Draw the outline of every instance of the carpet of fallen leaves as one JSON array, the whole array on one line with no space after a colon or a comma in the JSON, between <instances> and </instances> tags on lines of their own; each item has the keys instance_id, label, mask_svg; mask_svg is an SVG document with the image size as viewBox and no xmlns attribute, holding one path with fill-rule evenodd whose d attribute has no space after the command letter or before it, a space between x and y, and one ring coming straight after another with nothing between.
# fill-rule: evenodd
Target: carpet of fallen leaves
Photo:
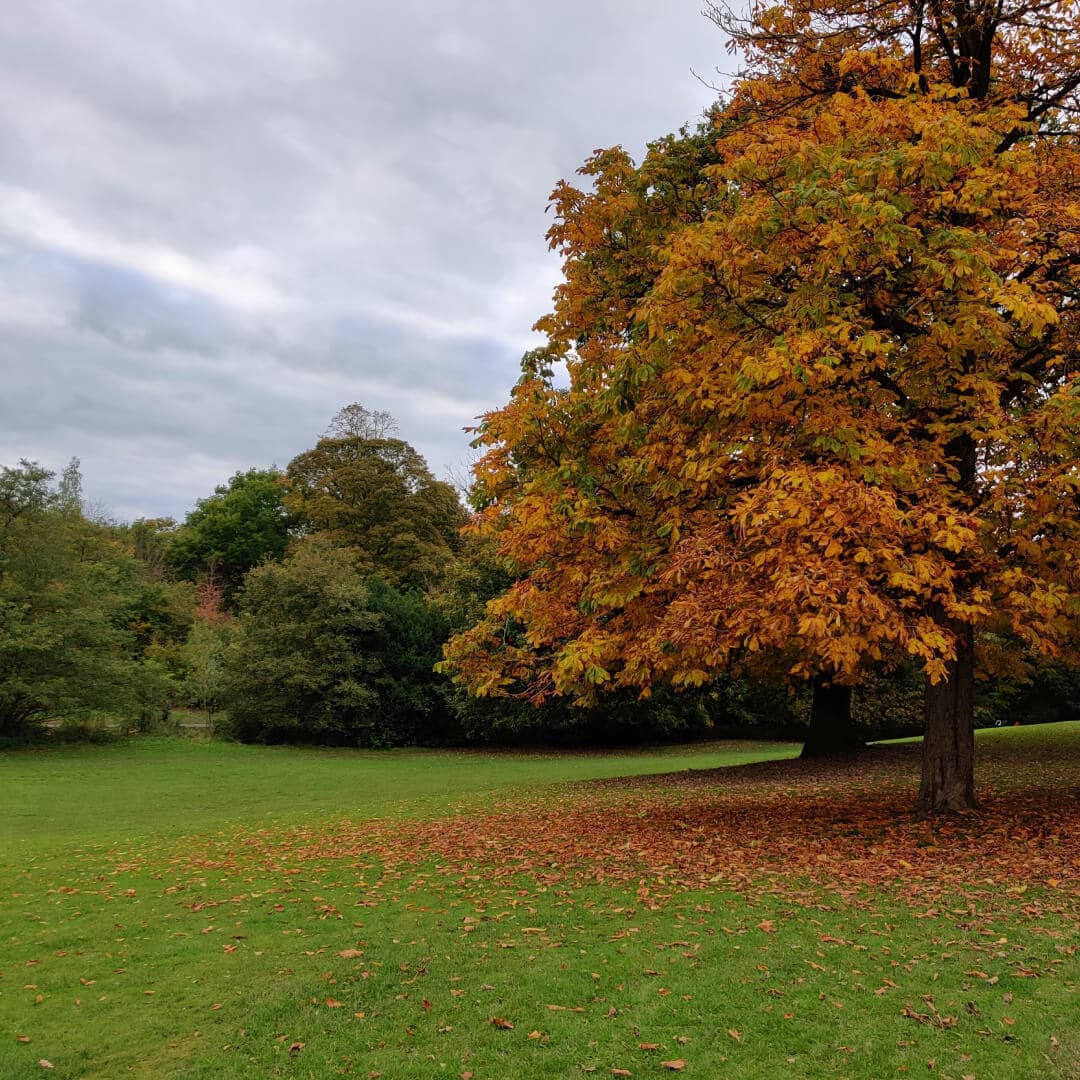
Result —
<instances>
[{"instance_id":1,"label":"carpet of fallen leaves","mask_svg":"<svg viewBox=\"0 0 1080 1080\"><path fill-rule=\"evenodd\" d=\"M1056 757L1052 749L1019 745L982 753L977 777L982 807L974 813L920 822L912 814L919 773L918 746L884 746L840 762L777 761L742 767L566 785L483 812L464 812L434 820L342 822L330 826L219 837L176 856L174 866L183 872L243 872L252 865L289 875L343 860L398 877L423 863L449 878L478 875L493 882L524 875L543 885L619 884L635 887L643 904L660 903L681 890L708 887L809 897L826 889L848 901L882 887L934 915L934 902L961 893L1000 897L1030 914L1080 914L1080 759Z\"/></svg>"}]
</instances>

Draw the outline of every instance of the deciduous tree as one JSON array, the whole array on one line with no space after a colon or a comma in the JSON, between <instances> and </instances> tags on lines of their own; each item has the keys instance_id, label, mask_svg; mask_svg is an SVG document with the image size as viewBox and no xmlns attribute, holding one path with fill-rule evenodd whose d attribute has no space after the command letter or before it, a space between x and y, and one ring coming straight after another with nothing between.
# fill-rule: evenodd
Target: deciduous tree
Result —
<instances>
[{"instance_id":1,"label":"deciduous tree","mask_svg":"<svg viewBox=\"0 0 1080 1080\"><path fill-rule=\"evenodd\" d=\"M265 559L282 559L290 537L291 518L285 506L281 473L274 469L251 469L237 473L225 484L217 486L213 495L199 501L180 528L171 536L169 547L171 561L180 573L190 579L206 578L221 587L227 601L231 601L246 572Z\"/></svg>"},{"instance_id":2,"label":"deciduous tree","mask_svg":"<svg viewBox=\"0 0 1080 1080\"><path fill-rule=\"evenodd\" d=\"M238 637L227 659L228 706L234 734L247 741L286 741L381 746L443 741L447 719L442 690L431 669L446 635L446 621L416 593L402 593L376 578L364 578L347 551L315 538L300 545L281 563L267 563L250 572L244 591Z\"/></svg>"},{"instance_id":3,"label":"deciduous tree","mask_svg":"<svg viewBox=\"0 0 1080 1080\"><path fill-rule=\"evenodd\" d=\"M70 494L71 469L65 474L68 490L52 486L53 473L25 460L16 468L0 468L0 737L23 738L47 718L74 720L100 709L121 720L159 709L168 692L168 679L159 665L145 659L132 613L141 607L148 582L140 565L115 538L109 527L85 520Z\"/></svg>"},{"instance_id":4,"label":"deciduous tree","mask_svg":"<svg viewBox=\"0 0 1080 1080\"><path fill-rule=\"evenodd\" d=\"M779 658L794 676L850 684L873 665L916 656L928 677L921 812L973 806L972 688L978 632L1007 629L1031 649L1053 654L1066 639L1077 596L1078 488L1077 294L1080 289L1080 165L1075 126L1080 40L1076 5L963 0L957 5L795 1L738 19L717 14L737 35L749 65L715 120L715 163L700 163L682 216L666 211L663 185L641 182L662 161L653 150L637 174L619 151L596 156L586 167L593 191L558 187L552 241L567 258L553 313L538 324L550 343L527 359L509 405L485 418L479 437L487 452L477 472L490 497L479 524L525 572L476 629L457 638L447 655L461 678L480 694L520 687L586 696L608 685L697 684L756 653ZM554 379L555 361L565 361L569 386Z\"/></svg>"},{"instance_id":5,"label":"deciduous tree","mask_svg":"<svg viewBox=\"0 0 1080 1080\"><path fill-rule=\"evenodd\" d=\"M322 438L314 448L294 458L287 468L286 505L312 534L350 550L360 571L377 574L395 586L424 589L439 581L459 544L459 531L465 516L453 486L433 477L424 460L409 443L393 438L352 433L356 416L352 413L332 430L346 432ZM370 430L382 430L387 426L378 413L369 415L380 421Z\"/></svg>"}]
</instances>

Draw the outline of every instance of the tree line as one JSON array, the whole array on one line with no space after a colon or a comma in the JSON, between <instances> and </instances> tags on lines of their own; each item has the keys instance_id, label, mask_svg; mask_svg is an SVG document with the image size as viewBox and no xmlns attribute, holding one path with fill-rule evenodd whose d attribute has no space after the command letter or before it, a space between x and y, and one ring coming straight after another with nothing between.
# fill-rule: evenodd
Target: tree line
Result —
<instances>
[{"instance_id":1,"label":"tree line","mask_svg":"<svg viewBox=\"0 0 1080 1080\"><path fill-rule=\"evenodd\" d=\"M393 418L355 403L341 410L313 448L295 457L284 470L253 468L236 474L195 505L182 521L149 518L121 524L85 512L78 463L74 459L59 476L29 460L0 470L0 743L13 746L44 734L99 737L105 730L168 731L171 710L198 708L208 723L241 740L377 747L502 742L565 743L695 737L719 722L744 722L787 701L782 690L731 687L708 698L674 694L646 704L627 693L588 708L561 701L537 707L525 700L480 701L435 671L449 637L477 622L487 602L512 584L511 570L489 541L461 534L470 514L452 485L434 478L416 449L397 436Z\"/></svg>"},{"instance_id":2,"label":"tree line","mask_svg":"<svg viewBox=\"0 0 1080 1080\"><path fill-rule=\"evenodd\" d=\"M196 504L182 522L147 518L123 525L85 512L77 460L58 476L30 461L0 471L0 745L14 745L51 735L99 738L105 725L131 732L170 730L170 709L198 708L208 724L240 740L376 747L484 743L579 744L681 739L744 733L803 738L813 695L774 678L718 671L700 688L658 687L647 697L624 687L588 703L510 693L476 696L451 680L444 657L523 576L491 540L461 528L476 518L449 484L434 479L415 449L394 436L391 418L354 404L341 411L324 437L285 468L240 471ZM1034 678L989 683L979 704L981 722L1064 718L1080 700L1080 677L1064 664L1036 664ZM867 678L855 696L851 718L860 738L919 732L918 679L912 666ZM523 628L508 625L504 645L512 648Z\"/></svg>"}]
</instances>

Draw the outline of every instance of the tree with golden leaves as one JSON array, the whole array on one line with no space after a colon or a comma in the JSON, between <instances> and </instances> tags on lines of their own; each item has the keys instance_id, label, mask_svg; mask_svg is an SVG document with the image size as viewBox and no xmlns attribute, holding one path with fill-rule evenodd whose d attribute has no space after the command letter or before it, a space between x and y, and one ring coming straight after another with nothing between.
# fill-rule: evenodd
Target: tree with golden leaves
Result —
<instances>
[{"instance_id":1,"label":"tree with golden leaves","mask_svg":"<svg viewBox=\"0 0 1080 1080\"><path fill-rule=\"evenodd\" d=\"M647 179L656 151L636 171L615 152L592 159L593 191L559 186L551 239L567 259L553 313L538 324L549 345L527 361L508 405L483 419L478 477L489 501L478 522L523 574L476 628L451 642L447 665L475 692L589 693L607 685L701 684L718 671L766 655L796 676L835 686L857 682L870 666L918 657L927 680L921 813L974 806L972 694L981 633L1011 633L1033 651L1053 655L1068 641L1080 594L1080 383L1076 382L1080 278L1080 149L1077 142L1080 27L1077 4L960 0L953 4L795 1L739 17L714 8L748 65L715 118L714 154L681 179L679 211L658 200L664 185ZM554 360L566 362L568 387L553 379Z\"/></svg>"}]
</instances>

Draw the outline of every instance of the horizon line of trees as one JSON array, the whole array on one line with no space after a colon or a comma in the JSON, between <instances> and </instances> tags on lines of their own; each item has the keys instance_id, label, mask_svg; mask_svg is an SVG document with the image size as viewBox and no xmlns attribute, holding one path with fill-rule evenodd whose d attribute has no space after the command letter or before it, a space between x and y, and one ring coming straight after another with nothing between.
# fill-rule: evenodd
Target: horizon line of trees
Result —
<instances>
[{"instance_id":1,"label":"horizon line of trees","mask_svg":"<svg viewBox=\"0 0 1080 1080\"><path fill-rule=\"evenodd\" d=\"M805 739L815 697L809 685L793 688L780 680L722 671L697 688L658 688L647 699L627 688L584 705L554 696L539 704L524 696L476 697L439 671L448 640L478 624L486 607L521 579L489 540L461 534L468 515L450 485L433 479L416 451L394 436L391 419L353 404L339 413L327 434L283 470L254 468L236 474L193 508L182 522L143 518L127 525L90 519L83 511L78 461L73 460L59 477L31 461L0 469L0 746L39 738L47 721L86 735L102 717L133 732L168 729L169 706L188 705L238 740L378 747L491 743L562 745L654 741L749 733ZM868 679L855 693L844 725L824 750L846 749L852 730L862 739L916 733L921 729L919 678L913 665ZM1021 712L1027 721L1067 718L1080 700L1080 675L1064 664L1035 664L1034 677L987 684L980 695L979 722L1002 724Z\"/></svg>"}]
</instances>

